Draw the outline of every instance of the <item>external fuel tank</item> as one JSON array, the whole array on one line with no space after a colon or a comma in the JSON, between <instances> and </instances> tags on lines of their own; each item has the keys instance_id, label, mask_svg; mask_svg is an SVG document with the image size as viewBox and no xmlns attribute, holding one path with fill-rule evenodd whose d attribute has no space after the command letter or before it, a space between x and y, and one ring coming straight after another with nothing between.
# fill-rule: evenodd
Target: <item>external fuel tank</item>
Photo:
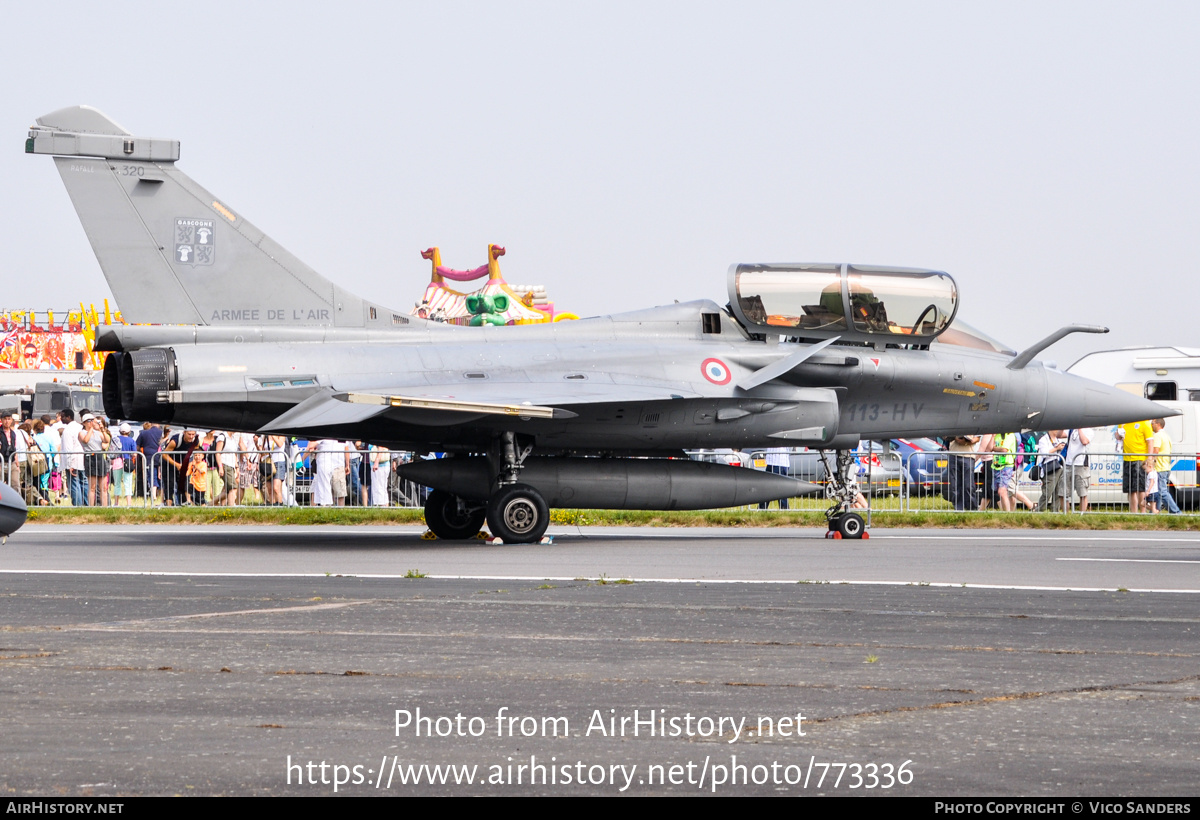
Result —
<instances>
[{"instance_id":1,"label":"external fuel tank","mask_svg":"<svg viewBox=\"0 0 1200 820\"><path fill-rule=\"evenodd\" d=\"M822 489L819 485L757 470L678 459L535 457L526 459L519 481L540 491L550 508L656 510L689 510L725 508L817 493ZM403 478L471 500L485 501L493 491L494 478L486 457L454 457L405 464L397 470Z\"/></svg>"}]
</instances>

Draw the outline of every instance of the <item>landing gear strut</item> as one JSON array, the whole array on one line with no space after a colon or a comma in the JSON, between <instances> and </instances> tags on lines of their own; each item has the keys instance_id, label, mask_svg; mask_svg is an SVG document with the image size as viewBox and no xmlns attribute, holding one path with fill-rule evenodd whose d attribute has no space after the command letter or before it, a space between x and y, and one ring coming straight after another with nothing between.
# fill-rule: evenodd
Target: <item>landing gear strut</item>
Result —
<instances>
[{"instance_id":1,"label":"landing gear strut","mask_svg":"<svg viewBox=\"0 0 1200 820\"><path fill-rule=\"evenodd\" d=\"M547 503L536 488L518 481L524 461L532 450L532 443L519 441L514 433L505 431L495 443L489 455L496 477L496 487L487 503L486 518L491 533L506 543L535 543L541 540L549 524L549 512Z\"/></svg>"},{"instance_id":2,"label":"landing gear strut","mask_svg":"<svg viewBox=\"0 0 1200 820\"><path fill-rule=\"evenodd\" d=\"M821 455L833 503L825 512L828 527L827 538L860 539L867 537L865 523L862 517L856 513L849 512L860 495L857 485L848 480L849 471L854 469L853 452L846 450L836 450L836 468L831 467L829 460L829 451L822 451Z\"/></svg>"}]
</instances>

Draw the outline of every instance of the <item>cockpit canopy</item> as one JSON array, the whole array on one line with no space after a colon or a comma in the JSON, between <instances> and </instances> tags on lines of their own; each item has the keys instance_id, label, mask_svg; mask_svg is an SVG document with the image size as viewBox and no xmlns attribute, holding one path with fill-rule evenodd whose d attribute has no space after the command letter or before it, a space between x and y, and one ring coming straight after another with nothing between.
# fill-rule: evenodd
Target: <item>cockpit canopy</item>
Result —
<instances>
[{"instance_id":1,"label":"cockpit canopy","mask_svg":"<svg viewBox=\"0 0 1200 820\"><path fill-rule=\"evenodd\" d=\"M805 338L839 337L843 339L904 344L926 344L949 327L958 307L957 286L947 273L932 270L839 264L736 264L729 271L729 300L739 321L752 332L780 334Z\"/></svg>"}]
</instances>

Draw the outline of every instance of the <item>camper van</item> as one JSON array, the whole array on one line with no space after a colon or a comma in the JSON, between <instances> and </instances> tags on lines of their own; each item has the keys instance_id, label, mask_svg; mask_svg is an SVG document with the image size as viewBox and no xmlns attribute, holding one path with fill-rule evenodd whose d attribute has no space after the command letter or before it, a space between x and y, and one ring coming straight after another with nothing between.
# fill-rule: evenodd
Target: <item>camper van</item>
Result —
<instances>
[{"instance_id":1,"label":"camper van","mask_svg":"<svg viewBox=\"0 0 1200 820\"><path fill-rule=\"evenodd\" d=\"M88 385L68 384L56 382L38 382L35 387L33 396L32 415L35 419L47 414L52 415L69 407L74 413L77 420L85 412L91 412L103 416L103 401L100 387Z\"/></svg>"},{"instance_id":2,"label":"camper van","mask_svg":"<svg viewBox=\"0 0 1200 820\"><path fill-rule=\"evenodd\" d=\"M1200 510L1200 492L1197 488L1196 455L1200 439L1200 348L1176 347L1140 347L1095 352L1085 355L1068 368L1068 372L1119 388L1162 404L1165 410L1179 410L1183 415L1165 417L1165 429L1173 444L1171 481L1175 498L1182 509ZM1127 498L1121 491L1121 457L1109 454L1119 453L1121 448L1114 436L1114 428L1096 429L1089 448L1093 489L1089 501L1093 503L1123 503Z\"/></svg>"}]
</instances>

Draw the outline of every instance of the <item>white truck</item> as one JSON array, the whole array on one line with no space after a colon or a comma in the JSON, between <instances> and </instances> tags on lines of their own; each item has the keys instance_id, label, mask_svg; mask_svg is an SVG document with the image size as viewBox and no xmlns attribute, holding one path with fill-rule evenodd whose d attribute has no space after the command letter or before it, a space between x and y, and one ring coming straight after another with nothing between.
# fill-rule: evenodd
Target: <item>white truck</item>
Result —
<instances>
[{"instance_id":1,"label":"white truck","mask_svg":"<svg viewBox=\"0 0 1200 820\"><path fill-rule=\"evenodd\" d=\"M1137 347L1095 352L1085 355L1068 368L1068 372L1117 387L1160 403L1166 409L1179 410L1183 415L1165 417L1165 428L1173 444L1171 483L1174 495L1181 508L1195 510L1200 508L1200 491L1197 487L1196 455L1200 441L1200 348L1178 347ZM1092 492L1089 497L1089 503L1122 504L1127 498L1121 491L1121 448L1114 436L1114 427L1096 429L1089 450L1092 478Z\"/></svg>"}]
</instances>

